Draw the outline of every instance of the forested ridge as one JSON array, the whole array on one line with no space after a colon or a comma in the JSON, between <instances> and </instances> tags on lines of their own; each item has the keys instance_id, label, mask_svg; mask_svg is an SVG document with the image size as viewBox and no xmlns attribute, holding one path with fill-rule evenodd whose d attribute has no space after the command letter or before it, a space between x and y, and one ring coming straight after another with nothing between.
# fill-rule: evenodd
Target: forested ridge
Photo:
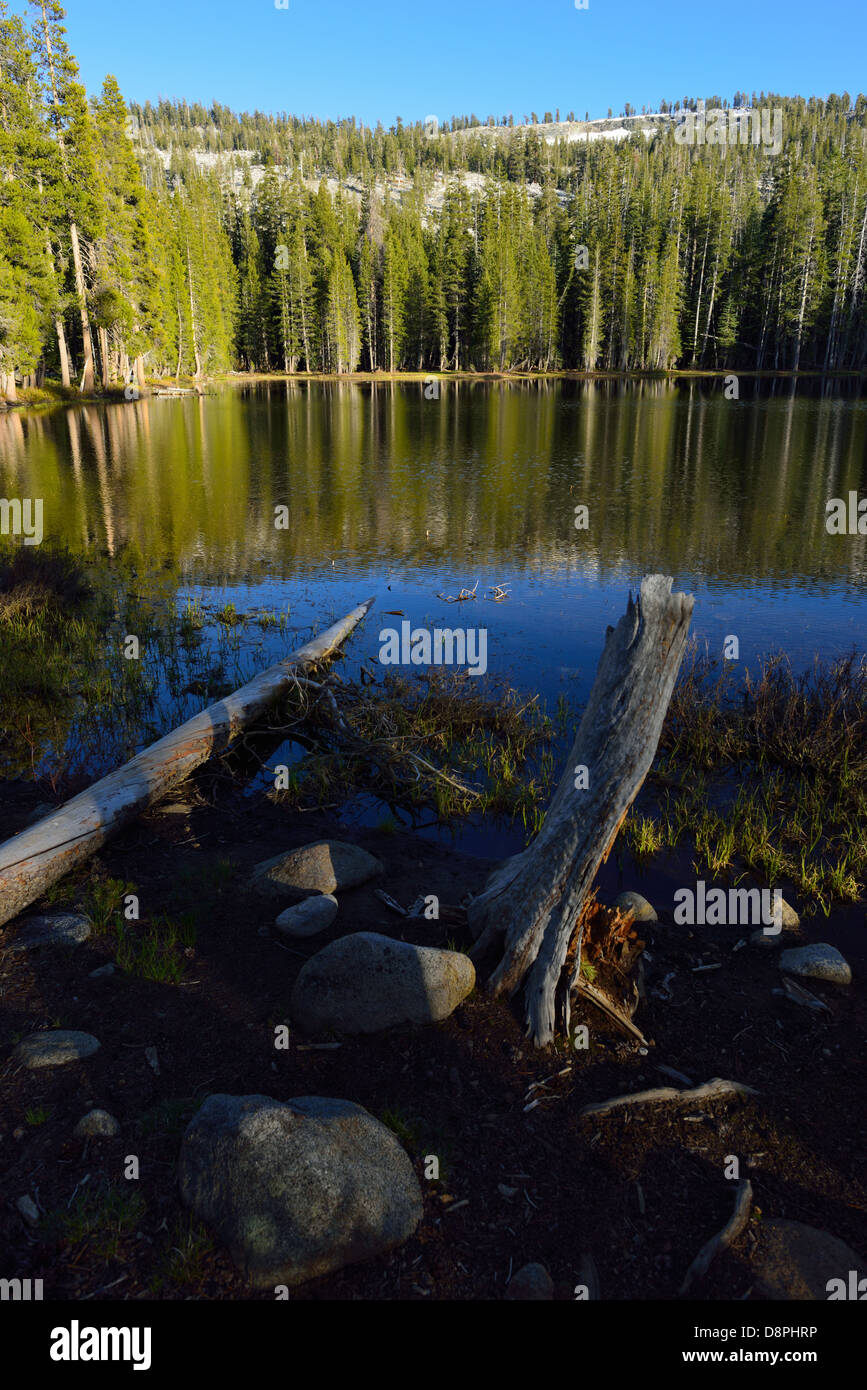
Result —
<instances>
[{"instance_id":1,"label":"forested ridge","mask_svg":"<svg viewBox=\"0 0 867 1390\"><path fill-rule=\"evenodd\" d=\"M867 97L798 98L736 93L731 107L781 112L782 145L680 143L673 123L695 100L662 101L658 113L609 121L629 132L612 139L569 117L460 117L391 127L232 111L168 101L128 109L113 76L88 100L63 28L64 10L53 0L31 0L28 21L0 2L0 396L47 377L88 390L148 376L201 375L229 371L478 370L865 369L867 353ZM730 104L711 96L708 109Z\"/></svg>"}]
</instances>

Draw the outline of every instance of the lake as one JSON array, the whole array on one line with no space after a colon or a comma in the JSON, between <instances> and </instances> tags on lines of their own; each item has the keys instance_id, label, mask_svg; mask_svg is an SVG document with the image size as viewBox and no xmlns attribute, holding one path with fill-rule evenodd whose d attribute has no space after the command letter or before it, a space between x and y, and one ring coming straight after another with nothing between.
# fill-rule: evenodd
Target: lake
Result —
<instances>
[{"instance_id":1,"label":"lake","mask_svg":"<svg viewBox=\"0 0 867 1390\"><path fill-rule=\"evenodd\" d=\"M352 660L379 656L381 631L408 619L414 626L487 630L487 670L554 704L562 693L578 703L589 690L608 624L616 622L644 572L662 571L696 599L692 633L718 657L728 636L737 636L742 665L779 650L800 670L814 659L867 648L867 536L828 534L825 524L827 500L867 491L867 411L862 382L756 382L740 378L740 400L726 400L721 381L442 381L435 400L420 382L239 382L201 397L161 398L0 415L0 496L43 498L45 538L119 567L122 561L184 605L192 597L210 611L232 601L239 612L289 609L292 628L322 625L373 594L377 606L349 647ZM240 637L243 669L250 675L295 646L295 634L257 627ZM476 600L455 605L443 598L476 586ZM484 595L495 584L509 591L500 603Z\"/></svg>"}]
</instances>

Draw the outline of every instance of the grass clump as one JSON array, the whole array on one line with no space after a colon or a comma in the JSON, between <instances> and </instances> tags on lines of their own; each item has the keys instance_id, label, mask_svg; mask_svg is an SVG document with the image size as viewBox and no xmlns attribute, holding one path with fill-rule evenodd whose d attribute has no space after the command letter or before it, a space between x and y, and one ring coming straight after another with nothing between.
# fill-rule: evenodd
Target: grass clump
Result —
<instances>
[{"instance_id":1,"label":"grass clump","mask_svg":"<svg viewBox=\"0 0 867 1390\"><path fill-rule=\"evenodd\" d=\"M288 785L273 795L291 808L339 805L358 791L374 795L392 808L415 813L429 809L442 824L468 816L487 814L522 823L531 837L539 830L553 781L554 759L550 746L558 735L555 725L539 708L538 697L523 698L503 682L469 680L460 672L432 671L412 679L389 672L378 684L363 678L360 684L332 680L320 701L303 686L292 692L282 708L280 732L290 733L308 752L289 772Z\"/></svg>"},{"instance_id":2,"label":"grass clump","mask_svg":"<svg viewBox=\"0 0 867 1390\"><path fill-rule=\"evenodd\" d=\"M867 876L867 661L851 656L830 662L818 662L797 678L784 658L774 656L736 686L732 670L696 655L694 648L672 696L651 778L659 791L658 817L631 815L626 826L627 843L638 854L685 843L695 850L698 869L715 873L750 870L774 885L784 880L792 882L814 908L829 914L833 901L858 902Z\"/></svg>"},{"instance_id":3,"label":"grass clump","mask_svg":"<svg viewBox=\"0 0 867 1390\"><path fill-rule=\"evenodd\" d=\"M46 1216L42 1224L45 1233L71 1246L86 1245L91 1252L102 1259L116 1258L124 1238L137 1228L146 1210L145 1199L136 1191L134 1183L114 1184L105 1183L99 1186L85 1188L77 1193L68 1206L55 1209Z\"/></svg>"},{"instance_id":4,"label":"grass clump","mask_svg":"<svg viewBox=\"0 0 867 1390\"><path fill-rule=\"evenodd\" d=\"M195 913L185 912L175 920L163 914L142 925L121 924L118 929L117 965L124 971L140 978L160 983L177 984L182 980L186 965L184 952L193 947L196 938Z\"/></svg>"}]
</instances>

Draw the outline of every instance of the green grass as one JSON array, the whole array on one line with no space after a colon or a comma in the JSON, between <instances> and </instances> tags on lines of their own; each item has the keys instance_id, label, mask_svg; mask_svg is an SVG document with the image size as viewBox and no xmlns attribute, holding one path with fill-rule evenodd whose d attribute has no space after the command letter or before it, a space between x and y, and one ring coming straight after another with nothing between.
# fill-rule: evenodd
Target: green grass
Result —
<instances>
[{"instance_id":1,"label":"green grass","mask_svg":"<svg viewBox=\"0 0 867 1390\"><path fill-rule=\"evenodd\" d=\"M215 1249L215 1242L205 1226L191 1215L177 1217L168 1238L168 1244L156 1271L149 1281L149 1291L155 1295L168 1288L200 1285L207 1275L209 1264Z\"/></svg>"},{"instance_id":2,"label":"green grass","mask_svg":"<svg viewBox=\"0 0 867 1390\"><path fill-rule=\"evenodd\" d=\"M123 920L124 901L127 896L136 894L136 885L117 879L110 878L94 879L89 884L84 897L84 911L92 922L96 933L105 933L112 929L118 931Z\"/></svg>"},{"instance_id":3,"label":"green grass","mask_svg":"<svg viewBox=\"0 0 867 1390\"><path fill-rule=\"evenodd\" d=\"M419 1146L419 1131L417 1121L403 1113L397 1106L385 1108L378 1117L395 1135L403 1146L410 1150L417 1150Z\"/></svg>"},{"instance_id":4,"label":"green grass","mask_svg":"<svg viewBox=\"0 0 867 1390\"><path fill-rule=\"evenodd\" d=\"M158 1134L173 1139L180 1139L190 1120L201 1102L201 1098L189 1097L177 1097L163 1100L141 1114L136 1122L137 1131L143 1136Z\"/></svg>"},{"instance_id":5,"label":"green grass","mask_svg":"<svg viewBox=\"0 0 867 1390\"><path fill-rule=\"evenodd\" d=\"M96 1255L104 1259L112 1259L118 1255L122 1240L137 1228L146 1210L145 1200L136 1189L134 1181L83 1188L77 1193L69 1206L56 1208L43 1219L42 1227L45 1233L70 1245L78 1245L85 1242Z\"/></svg>"},{"instance_id":6,"label":"green grass","mask_svg":"<svg viewBox=\"0 0 867 1390\"><path fill-rule=\"evenodd\" d=\"M812 909L828 914L835 902L856 902L862 897L867 870L867 661L850 658L820 663L797 679L781 657L765 662L758 675L737 688L732 673L693 656L685 665L670 704L651 778L659 793L656 817L632 812L625 825L626 842L637 856L683 845L694 853L696 871L714 874L752 872L773 887L791 881Z\"/></svg>"},{"instance_id":7,"label":"green grass","mask_svg":"<svg viewBox=\"0 0 867 1390\"><path fill-rule=\"evenodd\" d=\"M37 1127L47 1122L50 1113L48 1109L43 1106L28 1108L25 1112L25 1122L30 1126Z\"/></svg>"},{"instance_id":8,"label":"green grass","mask_svg":"<svg viewBox=\"0 0 867 1390\"><path fill-rule=\"evenodd\" d=\"M434 670L413 680L390 672L378 683L364 677L358 686L343 680L331 686L346 727L336 735L326 706L317 707L305 689L290 695L280 713L282 729L304 725L304 735L315 747L291 770L289 786L274 793L274 799L290 808L339 805L359 790L379 797L386 805L414 813L430 809L443 824L473 816L489 815L524 825L528 840L539 831L556 772L551 744L557 735L556 725L539 709L538 698L521 698L503 682L468 681L456 672Z\"/></svg>"},{"instance_id":9,"label":"green grass","mask_svg":"<svg viewBox=\"0 0 867 1390\"><path fill-rule=\"evenodd\" d=\"M195 916L194 912L184 912L175 920L164 914L155 917L146 923L125 923L118 926L117 966L131 975L160 983L177 984L183 977L186 966L183 952L195 944L196 937Z\"/></svg>"}]
</instances>

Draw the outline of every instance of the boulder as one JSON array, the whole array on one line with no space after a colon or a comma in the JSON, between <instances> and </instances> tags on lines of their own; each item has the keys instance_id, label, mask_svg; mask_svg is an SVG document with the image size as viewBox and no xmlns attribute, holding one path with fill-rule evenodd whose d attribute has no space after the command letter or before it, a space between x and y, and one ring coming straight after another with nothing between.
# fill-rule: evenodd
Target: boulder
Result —
<instances>
[{"instance_id":1,"label":"boulder","mask_svg":"<svg viewBox=\"0 0 867 1390\"><path fill-rule=\"evenodd\" d=\"M8 945L7 949L14 953L26 952L44 946L74 946L87 940L91 934L92 925L89 919L81 914L65 912L39 915L25 919L21 924L14 939Z\"/></svg>"},{"instance_id":2,"label":"boulder","mask_svg":"<svg viewBox=\"0 0 867 1390\"><path fill-rule=\"evenodd\" d=\"M841 985L849 985L852 980L852 973L847 961L835 947L826 943L818 943L786 950L781 955L779 961L780 968L786 972L801 977L815 979Z\"/></svg>"},{"instance_id":3,"label":"boulder","mask_svg":"<svg viewBox=\"0 0 867 1390\"><path fill-rule=\"evenodd\" d=\"M650 902L638 893L630 890L622 893L615 899L613 907L625 913L631 912L636 923L643 923L656 922L658 919L656 911Z\"/></svg>"},{"instance_id":4,"label":"boulder","mask_svg":"<svg viewBox=\"0 0 867 1390\"><path fill-rule=\"evenodd\" d=\"M296 1024L305 1032L371 1033L402 1023L424 1024L439 1021L449 1016L475 986L475 970L470 958L460 953L401 942L377 933L359 932L331 942L305 963L296 980L289 1009Z\"/></svg>"},{"instance_id":5,"label":"boulder","mask_svg":"<svg viewBox=\"0 0 867 1390\"><path fill-rule=\"evenodd\" d=\"M99 1040L87 1033L71 1030L49 1030L35 1033L22 1040L14 1050L13 1057L16 1062L30 1070L59 1065L89 1057L100 1048Z\"/></svg>"},{"instance_id":6,"label":"boulder","mask_svg":"<svg viewBox=\"0 0 867 1390\"><path fill-rule=\"evenodd\" d=\"M331 894L359 886L383 872L383 864L358 846L338 841L328 840L313 843L263 861L254 867L251 884L255 890L273 897L302 897L312 894Z\"/></svg>"},{"instance_id":7,"label":"boulder","mask_svg":"<svg viewBox=\"0 0 867 1390\"><path fill-rule=\"evenodd\" d=\"M216 1094L208 1097L184 1134L179 1160L179 1186L184 1203L223 1239L238 1267L256 1288L297 1285L356 1262L375 1257L403 1243L415 1230L423 1213L422 1193L411 1161L390 1130L361 1107L348 1101L315 1097L296 1098L284 1103L262 1095L236 1097Z\"/></svg>"},{"instance_id":8,"label":"boulder","mask_svg":"<svg viewBox=\"0 0 867 1390\"><path fill-rule=\"evenodd\" d=\"M334 922L338 909L337 898L330 894L321 894L307 898L288 908L277 917L275 924L276 929L283 934L294 937L309 937L324 931Z\"/></svg>"},{"instance_id":9,"label":"boulder","mask_svg":"<svg viewBox=\"0 0 867 1390\"><path fill-rule=\"evenodd\" d=\"M830 1280L849 1281L849 1271L856 1271L859 1278L867 1275L867 1265L844 1242L827 1232L798 1222L780 1219L763 1220L757 1228L758 1242L749 1259L750 1271L756 1292L766 1299L799 1301L828 1299L835 1286L828 1287Z\"/></svg>"}]
</instances>

